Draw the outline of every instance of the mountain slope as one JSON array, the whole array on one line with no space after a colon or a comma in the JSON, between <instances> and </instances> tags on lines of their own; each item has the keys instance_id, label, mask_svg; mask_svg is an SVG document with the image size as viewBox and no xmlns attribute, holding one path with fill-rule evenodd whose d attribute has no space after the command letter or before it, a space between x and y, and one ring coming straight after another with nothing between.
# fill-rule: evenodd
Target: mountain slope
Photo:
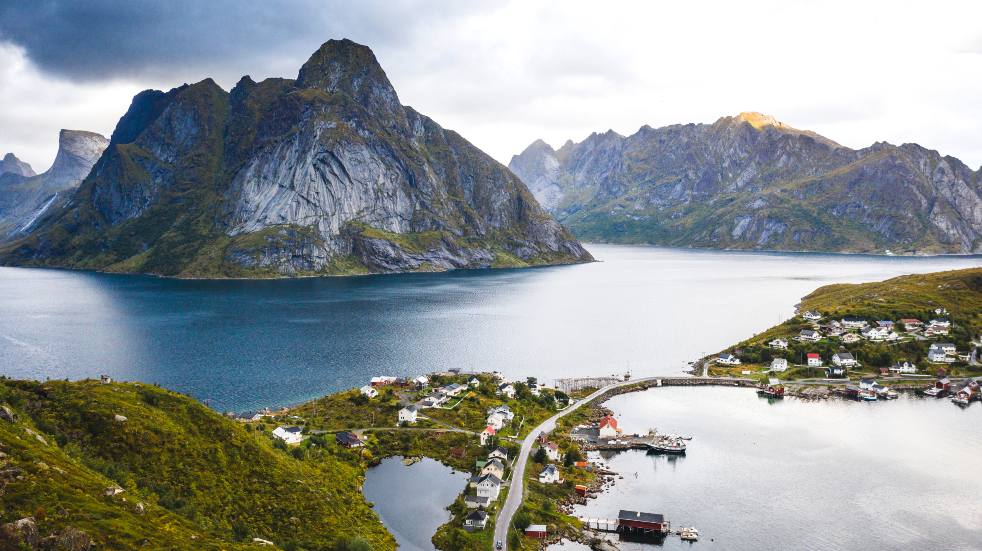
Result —
<instances>
[{"instance_id":1,"label":"mountain slope","mask_svg":"<svg viewBox=\"0 0 982 551\"><path fill-rule=\"evenodd\" d=\"M18 238L28 232L44 214L55 210L67 200L87 175L108 144L106 138L96 133L74 130L62 130L59 135L59 149L51 169L37 176L30 167L24 162L18 169L0 170L0 242ZM17 159L9 154L4 160L4 166L16 166L15 162L7 163L8 158Z\"/></svg>"},{"instance_id":2,"label":"mountain slope","mask_svg":"<svg viewBox=\"0 0 982 551\"><path fill-rule=\"evenodd\" d=\"M361 537L375 549L394 549L394 542L361 495L361 470L325 452L310 460L296 459L285 450L275 449L267 437L213 411L190 398L149 385L51 381L46 383L0 380L0 404L7 409L0 416L0 491L4 505L4 523L32 516L42 538L80 531L100 549L224 549L253 548L252 537L270 540L281 548L312 549L345 549L349 541ZM112 486L125 490L115 495L105 495ZM9 548L0 529L0 548Z\"/></svg>"},{"instance_id":3,"label":"mountain slope","mask_svg":"<svg viewBox=\"0 0 982 551\"><path fill-rule=\"evenodd\" d=\"M947 253L982 252L982 171L973 171L957 160L910 143L898 147L882 142L861 150L850 149L809 131L798 130L758 113L745 113L708 124L675 125L656 129L646 126L627 138L612 132L592 135L580 143L568 142L557 151L539 140L511 160L509 167L522 178L556 217L582 239L681 246L858 252Z\"/></svg>"},{"instance_id":4,"label":"mountain slope","mask_svg":"<svg viewBox=\"0 0 982 551\"><path fill-rule=\"evenodd\" d=\"M590 260L589 254L538 203L516 176L454 132L403 105L370 49L347 40L326 42L302 67L297 80L271 79L258 83L244 76L229 94L209 80L163 92L146 91L136 96L112 135L110 146L67 207L44 219L32 235L0 252L0 261L10 264L57 266L196 277L259 276L413 271L580 262Z\"/></svg>"},{"instance_id":5,"label":"mountain slope","mask_svg":"<svg viewBox=\"0 0 982 551\"><path fill-rule=\"evenodd\" d=\"M13 174L19 176L28 177L33 176L36 174L30 164L20 160L12 153L7 153L0 162L0 176L7 174Z\"/></svg>"}]
</instances>

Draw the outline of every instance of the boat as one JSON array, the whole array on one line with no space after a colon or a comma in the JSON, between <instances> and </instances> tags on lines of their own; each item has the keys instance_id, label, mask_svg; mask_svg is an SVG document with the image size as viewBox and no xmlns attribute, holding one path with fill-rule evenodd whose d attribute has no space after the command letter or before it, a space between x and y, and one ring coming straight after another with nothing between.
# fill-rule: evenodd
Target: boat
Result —
<instances>
[{"instance_id":1,"label":"boat","mask_svg":"<svg viewBox=\"0 0 982 551\"><path fill-rule=\"evenodd\" d=\"M932 387L927 389L923 390L923 395L930 397L935 397L935 398L943 396L944 390L936 387Z\"/></svg>"},{"instance_id":2,"label":"boat","mask_svg":"<svg viewBox=\"0 0 982 551\"><path fill-rule=\"evenodd\" d=\"M688 527L686 528L682 528L679 533L680 537L683 541L698 541L699 535L698 530L694 527Z\"/></svg>"},{"instance_id":3,"label":"boat","mask_svg":"<svg viewBox=\"0 0 982 551\"><path fill-rule=\"evenodd\" d=\"M968 396L963 393L959 393L950 399L955 404L964 407L968 406L970 402Z\"/></svg>"},{"instance_id":4,"label":"boat","mask_svg":"<svg viewBox=\"0 0 982 551\"><path fill-rule=\"evenodd\" d=\"M877 401L877 394L874 390L870 389L860 389L858 393L858 397L862 400L867 401Z\"/></svg>"},{"instance_id":5,"label":"boat","mask_svg":"<svg viewBox=\"0 0 982 551\"><path fill-rule=\"evenodd\" d=\"M648 449L649 453L659 454L680 455L684 455L686 452L686 445L682 438L673 436L671 437L662 437L653 442L648 444Z\"/></svg>"},{"instance_id":6,"label":"boat","mask_svg":"<svg viewBox=\"0 0 982 551\"><path fill-rule=\"evenodd\" d=\"M899 398L899 394L898 392L891 389L887 389L883 396L886 400L891 400Z\"/></svg>"}]
</instances>

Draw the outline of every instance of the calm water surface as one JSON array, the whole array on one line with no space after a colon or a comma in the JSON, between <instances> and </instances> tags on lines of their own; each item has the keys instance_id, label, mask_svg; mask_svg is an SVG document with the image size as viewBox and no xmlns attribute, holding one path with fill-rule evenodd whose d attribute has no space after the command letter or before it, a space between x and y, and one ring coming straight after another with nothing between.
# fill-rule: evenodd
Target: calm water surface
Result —
<instances>
[{"instance_id":1,"label":"calm water surface","mask_svg":"<svg viewBox=\"0 0 982 551\"><path fill-rule=\"evenodd\" d=\"M979 472L982 443L982 405L976 404L963 410L947 401L903 397L893 402L873 403L833 400L813 403L792 399L770 402L743 388L664 388L616 397L607 402L626 432L640 432L655 426L661 431L694 436L685 457L651 456L639 451L616 454L605 463L623 476L608 492L576 510L579 516L615 518L620 508L661 513L676 527L695 525L700 531L699 549L753 550L760 549L844 550L849 549L982 549L982 477ZM665 540L665 549L689 549L691 545L673 537ZM623 551L651 548L637 544L622 544Z\"/></svg>"},{"instance_id":2,"label":"calm water surface","mask_svg":"<svg viewBox=\"0 0 982 551\"><path fill-rule=\"evenodd\" d=\"M431 539L437 528L451 519L447 508L463 490L470 475L466 473L458 472L432 459L425 458L411 466L403 465L401 456L383 459L379 465L368 470L364 487L364 493L367 500L372 502L384 525L395 537L401 551L428 551L434 549Z\"/></svg>"},{"instance_id":3,"label":"calm water surface","mask_svg":"<svg viewBox=\"0 0 982 551\"><path fill-rule=\"evenodd\" d=\"M52 270L0 268L0 373L17 378L84 378L106 373L118 379L153 382L194 395L220 410L241 410L294 403L362 383L373 374L410 375L457 367L467 370L498 370L513 376L535 375L547 381L559 377L633 371L635 375L679 373L686 362L743 339L788 317L799 298L825 283L873 281L902 274L982 265L980 257L916 258L694 251L642 247L589 245L600 263L524 270L486 270L431 274L266 281L190 281Z\"/></svg>"}]
</instances>

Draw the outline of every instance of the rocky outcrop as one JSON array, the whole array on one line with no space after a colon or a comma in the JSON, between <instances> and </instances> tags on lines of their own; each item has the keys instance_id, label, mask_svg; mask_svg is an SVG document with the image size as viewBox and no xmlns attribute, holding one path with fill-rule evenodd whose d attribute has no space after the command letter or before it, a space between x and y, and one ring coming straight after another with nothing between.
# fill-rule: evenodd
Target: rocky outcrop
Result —
<instances>
[{"instance_id":1,"label":"rocky outcrop","mask_svg":"<svg viewBox=\"0 0 982 551\"><path fill-rule=\"evenodd\" d=\"M33 517L26 517L18 520L0 525L0 546L4 549L23 549L34 550L38 549L40 539L37 525Z\"/></svg>"},{"instance_id":2,"label":"rocky outcrop","mask_svg":"<svg viewBox=\"0 0 982 551\"><path fill-rule=\"evenodd\" d=\"M605 241L705 247L857 252L934 253L982 253L982 171L973 171L958 160L911 143L900 146L881 143L856 151L809 131L798 130L760 113L745 113L708 124L675 125L656 129L646 126L627 138L612 132L592 135L580 143L568 142L557 151L539 141L511 160L510 166L549 207L550 211L581 238Z\"/></svg>"},{"instance_id":3,"label":"rocky outcrop","mask_svg":"<svg viewBox=\"0 0 982 551\"><path fill-rule=\"evenodd\" d=\"M54 162L49 170L36 176L28 165L29 174L0 171L0 243L21 237L34 228L39 220L58 209L74 192L107 147L108 139L96 133L74 130L61 130L59 137L59 148Z\"/></svg>"},{"instance_id":4,"label":"rocky outcrop","mask_svg":"<svg viewBox=\"0 0 982 551\"><path fill-rule=\"evenodd\" d=\"M36 175L33 168L27 163L19 159L12 153L7 153L0 162L0 175L8 174L12 174L17 176L28 177Z\"/></svg>"},{"instance_id":5,"label":"rocky outcrop","mask_svg":"<svg viewBox=\"0 0 982 551\"><path fill-rule=\"evenodd\" d=\"M301 68L297 79L268 79L258 83L245 76L228 94L210 79L164 92L148 91L138 94L114 131L109 147L71 202L27 237L0 252L2 262L204 277L393 272L580 262L592 259L579 243L539 205L523 183L511 172L458 135L399 102L399 98L370 49L346 40L326 42Z\"/></svg>"}]
</instances>

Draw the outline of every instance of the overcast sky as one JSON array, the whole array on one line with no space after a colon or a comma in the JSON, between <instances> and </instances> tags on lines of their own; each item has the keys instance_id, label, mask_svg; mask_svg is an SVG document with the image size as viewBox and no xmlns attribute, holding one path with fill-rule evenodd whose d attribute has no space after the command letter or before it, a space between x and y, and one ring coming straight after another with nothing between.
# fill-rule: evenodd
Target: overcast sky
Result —
<instances>
[{"instance_id":1,"label":"overcast sky","mask_svg":"<svg viewBox=\"0 0 982 551\"><path fill-rule=\"evenodd\" d=\"M294 77L301 64L324 40L346 37L372 47L404 102L456 131L504 163L538 137L556 145L610 129L629 135L641 126L710 121L743 111L761 111L799 128L811 129L850 147L864 147L876 141L914 142L963 159L972 169L982 165L982 2L800 2L675 2L416 2L412 1L288 2L213 0L82 2L0 0L0 154L10 150L42 172L53 161L59 128L94 130L108 135L136 92L148 88L167 89L211 76L228 90L245 73L257 80L272 76Z\"/></svg>"}]
</instances>

